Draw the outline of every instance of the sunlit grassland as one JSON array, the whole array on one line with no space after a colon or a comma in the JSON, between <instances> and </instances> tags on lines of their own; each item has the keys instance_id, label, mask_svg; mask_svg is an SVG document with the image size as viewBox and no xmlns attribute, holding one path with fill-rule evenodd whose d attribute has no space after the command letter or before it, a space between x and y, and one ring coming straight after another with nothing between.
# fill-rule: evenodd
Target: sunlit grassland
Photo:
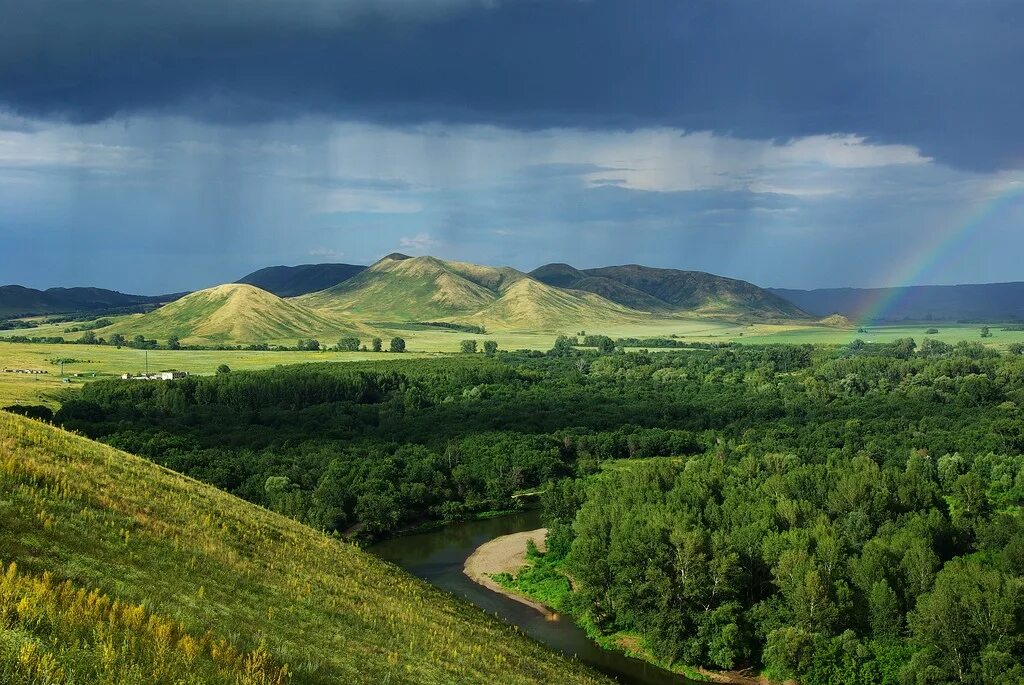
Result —
<instances>
[{"instance_id":1,"label":"sunlit grassland","mask_svg":"<svg viewBox=\"0 0 1024 685\"><path fill-rule=\"evenodd\" d=\"M596 683L605 681L529 640L506 625L350 545L136 457L46 425L0 412L0 681L7 683L281 683Z\"/></svg>"},{"instance_id":2,"label":"sunlit grassland","mask_svg":"<svg viewBox=\"0 0 1024 685\"><path fill-rule=\"evenodd\" d=\"M57 405L60 391L75 388L96 378L143 372L146 368L146 352L126 347L119 349L111 346L93 345L12 343L0 342L0 368L28 368L49 370L47 375L0 374L0 407L17 403ZM312 361L389 361L400 357L391 353L355 352L283 352L220 350L149 350L148 367L150 371L176 369L195 374L212 374L222 363L234 370L258 369ZM406 339L407 351L400 358L458 352L462 340L476 339L481 349L484 341L493 339L504 350L529 349L544 350L551 349L557 334L526 331L506 331L479 335L451 329L407 324L394 328L379 323L384 349L395 336ZM637 337L678 335L691 339L725 339L728 333L742 331L745 327L713 321L680 319L670 321L656 320L649 324L627 327L611 327L606 334ZM63 335L75 340L81 333L63 333L64 329L75 324L62 323L12 331L4 331L0 334L38 336ZM64 368L68 383L60 377L59 359L73 360L65 363ZM368 347L372 346L372 336L360 336L360 342ZM295 345L296 339L270 341L274 344ZM338 340L320 338L324 346L333 346ZM575 334L581 331L569 329L564 334Z\"/></svg>"},{"instance_id":3,"label":"sunlit grassland","mask_svg":"<svg viewBox=\"0 0 1024 685\"><path fill-rule=\"evenodd\" d=\"M408 350L428 352L457 352L460 348L461 340L475 339L481 348L485 340L493 340L503 350L529 349L546 350L551 348L557 335L549 333L540 333L525 331L489 332L483 335L445 328L416 326L418 327L388 328L383 329L386 347L388 337L399 336L406 340Z\"/></svg>"},{"instance_id":4,"label":"sunlit grassland","mask_svg":"<svg viewBox=\"0 0 1024 685\"><path fill-rule=\"evenodd\" d=\"M683 340L699 341L712 340L725 341L744 332L762 328L708 319L682 318L658 318L653 316L649 322L640 323L604 322L595 321L589 326L566 326L559 334L572 335L582 333L608 335L612 337L666 337L675 336ZM439 328L405 325L400 329L388 329L386 324L379 324L387 334L399 335L407 341L408 349L415 351L458 352L462 340L475 339L481 347L486 340L492 340L498 344L499 349L510 350L522 349L547 350L551 348L559 333L541 333L527 330L491 331L484 335Z\"/></svg>"},{"instance_id":5,"label":"sunlit grassland","mask_svg":"<svg viewBox=\"0 0 1024 685\"><path fill-rule=\"evenodd\" d=\"M1024 331L1002 331L1008 324L994 323L986 324L990 327L992 338L981 339L981 329L984 324L962 324L937 322L933 323L874 326L865 326L863 332L854 329L842 329L822 327L789 327L778 330L765 329L749 332L737 341L755 344L827 344L844 345L858 339L873 343L889 343L901 338L914 338L918 344L927 338L933 338L949 344L955 344L962 341L978 341L990 346L1002 348L1012 343L1024 343ZM929 334L928 329L936 329L939 333Z\"/></svg>"},{"instance_id":6,"label":"sunlit grassland","mask_svg":"<svg viewBox=\"0 0 1024 685\"><path fill-rule=\"evenodd\" d=\"M962 341L978 341L1001 349L1012 343L1024 343L1024 331L1003 331L1004 324L989 324L993 337L981 339L981 324L918 324L869 326L863 331L802 324L748 324L700 318L652 318L649 322L628 324L610 322L583 329L568 327L562 334L601 334L613 337L652 338L674 337L682 342L737 342L751 344L808 344L845 345L856 339L880 344L912 336L919 344L928 337L952 344ZM56 404L58 391L74 387L98 377L145 371L145 352L129 348L117 349L109 346L0 343L0 368L37 368L50 370L49 374L36 376L0 373L0 407L16 403ZM221 363L233 369L258 369L310 361L388 361L398 357L389 353L357 352L271 352L224 350L150 350L149 370L177 369L196 374L212 374ZM549 350L558 334L529 331L502 331L474 334L452 329L405 323L391 327L385 323L375 324L386 350L392 336L404 338L408 347L404 357L458 352L462 340L475 339L481 349L485 341L495 341L502 350ZM0 337L20 334L32 336L64 335L73 340L81 333L64 334L63 329L75 324L64 323L12 331L0 331ZM59 376L60 367L52 362L61 358L77 360L65 364L65 373L72 376L66 384ZM269 343L294 346L297 340L281 339ZM372 346L372 335L359 336L362 345ZM321 336L320 342L331 347L338 341ZM937 334L926 333L931 328L939 330Z\"/></svg>"},{"instance_id":7,"label":"sunlit grassland","mask_svg":"<svg viewBox=\"0 0 1024 685\"><path fill-rule=\"evenodd\" d=\"M644 458L610 459L600 462L600 471L591 477L598 478L634 471L647 467L653 464L665 464L680 467L686 464L686 458L682 457L648 457Z\"/></svg>"},{"instance_id":8,"label":"sunlit grassland","mask_svg":"<svg viewBox=\"0 0 1024 685\"><path fill-rule=\"evenodd\" d=\"M120 349L110 346L65 344L61 345L0 342L0 407L22 402L56 405L60 391L74 388L95 379L145 371L147 352L125 347ZM307 362L379 360L383 361L427 355L414 352L401 354L362 352L294 352L195 350L149 350L148 367L151 372L169 369L178 369L194 374L213 374L220 364L227 364L231 370L261 369L281 365ZM6 368L47 369L47 375L30 375L1 372ZM59 359L65 359L64 372L69 382L65 384L60 376Z\"/></svg>"},{"instance_id":9,"label":"sunlit grassland","mask_svg":"<svg viewBox=\"0 0 1024 685\"><path fill-rule=\"evenodd\" d=\"M406 340L410 351L437 352L457 351L462 339L495 340L502 349L550 349L558 334L572 335L580 332L597 333L619 337L664 337L673 336L698 339L724 339L746 332L788 330L787 326L759 325L748 325L701 318L674 318L656 317L652 315L648 322L594 321L589 326L567 325L559 332L539 332L531 330L494 330L482 335L468 333L454 329L409 323L374 322L368 325L383 339L386 347L391 337L399 336ZM29 329L0 330L0 338L20 335L34 337L62 336L69 340L81 338L82 332L64 333L67 328L81 325L81 323L46 324ZM323 334L314 336L327 346L334 346L338 336L326 330ZM262 340L271 345L295 346L297 337ZM107 317L121 326L142 315ZM370 346L374 334L356 334L364 345ZM157 335L157 340L162 343L166 340Z\"/></svg>"}]
</instances>

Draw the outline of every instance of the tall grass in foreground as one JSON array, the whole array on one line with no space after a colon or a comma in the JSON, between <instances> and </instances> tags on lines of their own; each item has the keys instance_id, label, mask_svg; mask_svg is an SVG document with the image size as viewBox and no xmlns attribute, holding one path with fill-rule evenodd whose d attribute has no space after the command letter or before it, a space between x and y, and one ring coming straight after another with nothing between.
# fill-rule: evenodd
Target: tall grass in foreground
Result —
<instances>
[{"instance_id":1,"label":"tall grass in foreground","mask_svg":"<svg viewBox=\"0 0 1024 685\"><path fill-rule=\"evenodd\" d=\"M0 625L4 626L0 645L0 678L4 682L28 681L65 682L72 679L97 683L110 682L236 683L248 685L279 685L289 680L287 666L275 666L263 644L250 653L243 653L225 639L208 632L197 636L189 633L181 623L149 612L144 605L122 604L96 589L88 590L69 581L58 583L48 571L38 576L19 574L16 564L12 562L0 579Z\"/></svg>"},{"instance_id":2,"label":"tall grass in foreground","mask_svg":"<svg viewBox=\"0 0 1024 685\"><path fill-rule=\"evenodd\" d=\"M358 549L146 461L43 424L0 412L0 682L6 683L486 683L596 683L604 681L471 607L459 602Z\"/></svg>"}]
</instances>

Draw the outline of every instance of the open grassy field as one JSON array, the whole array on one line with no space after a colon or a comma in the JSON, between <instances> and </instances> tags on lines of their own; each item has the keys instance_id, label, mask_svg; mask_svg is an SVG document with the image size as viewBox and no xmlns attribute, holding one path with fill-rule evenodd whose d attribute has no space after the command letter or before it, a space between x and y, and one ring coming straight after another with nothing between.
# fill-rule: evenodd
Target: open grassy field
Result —
<instances>
[{"instance_id":1,"label":"open grassy field","mask_svg":"<svg viewBox=\"0 0 1024 685\"><path fill-rule=\"evenodd\" d=\"M902 338L914 338L919 344L928 337L952 344L964 341L976 341L1002 349L1012 343L1024 343L1024 331L1003 331L1006 324L996 323L989 324L992 336L982 340L980 333L983 324L914 324L871 326L859 333L856 328L836 328L818 325L786 324L746 324L706 319L654 319L644 324L613 323L588 329L585 333L606 335L613 337L653 338L674 336L683 342L734 342L750 344L807 344L846 345L856 339L877 343L887 343ZM481 343L488 339L498 341L500 349L550 349L556 335L527 332L502 332L481 336L448 331L401 332L410 342L410 349L451 352L458 351L459 340L472 338ZM564 332L571 335L581 331L569 329ZM931 328L939 330L937 334L926 333Z\"/></svg>"},{"instance_id":2,"label":"open grassy field","mask_svg":"<svg viewBox=\"0 0 1024 685\"><path fill-rule=\"evenodd\" d=\"M346 683L601 683L606 681L528 639L510 627L350 545L139 458L37 422L0 412L0 659L0 683L227 683L260 685Z\"/></svg>"},{"instance_id":3,"label":"open grassy field","mask_svg":"<svg viewBox=\"0 0 1024 685\"><path fill-rule=\"evenodd\" d=\"M864 333L853 329L841 329L821 327L804 327L800 326L780 327L776 331L769 327L749 332L737 341L758 344L848 344L856 339L877 343L888 343L900 338L913 338L920 344L925 338L934 338L950 344L955 344L961 341L976 341L1001 348L1012 343L1024 343L1024 331L1001 331L1006 324L994 323L988 325L993 336L984 340L980 336L982 324L959 324L951 323L915 324L867 326ZM938 329L938 334L927 334L928 329Z\"/></svg>"},{"instance_id":4,"label":"open grassy field","mask_svg":"<svg viewBox=\"0 0 1024 685\"><path fill-rule=\"evenodd\" d=\"M404 326L400 329L386 328L386 324L380 324L388 335L399 335L407 341L409 350L428 352L458 352L461 340L475 339L481 346L485 340L494 340L502 350L528 349L547 350L551 348L559 333L512 330L489 331L485 336L441 328ZM566 326L559 334L574 335L581 332L606 334L615 337L668 337L674 335L691 340L728 340L742 332L752 330L747 326L726 322L704 319L674 318L669 319L651 317L650 321L644 322L624 323L620 321L607 322L594 328L573 326Z\"/></svg>"},{"instance_id":5,"label":"open grassy field","mask_svg":"<svg viewBox=\"0 0 1024 685\"><path fill-rule=\"evenodd\" d=\"M1012 343L1024 343L1024 331L1003 331L1004 324L989 324L993 336L983 340L980 335L981 324L914 324L867 327L866 332L800 324L745 324L696 318L653 318L648 322L627 324L620 321L583 331L569 327L562 333L570 335L582 332L620 337L648 338L673 336L687 342L737 342L749 344L811 344L844 345L855 339L881 343L911 336L919 342L931 337L952 344L966 340L1003 348ZM32 368L49 370L47 375L0 374L0 407L16 403L57 404L57 393L97 378L144 371L146 354L139 350L91 345L55 345L0 342L0 368ZM277 352L198 350L150 350L149 370L177 369L196 374L211 374L222 363L233 369L255 369L313 361L354 361L395 359L390 353L354 352ZM557 337L556 333L508 330L479 335L451 329L410 324L394 325L374 324L386 347L391 337L398 336L407 341L406 357L459 352L461 340L476 339L480 348L485 340L494 340L502 350L530 349L549 350ZM26 330L0 332L0 336L18 334L35 336L58 335L71 324L54 324ZM56 359L75 360L64 364L68 382L62 381ZM296 341L284 338L273 343L294 345ZM362 335L360 340L368 346L372 336ZM332 345L337 341L321 337L323 344ZM939 330L938 334L926 334L931 327Z\"/></svg>"},{"instance_id":6,"label":"open grassy field","mask_svg":"<svg viewBox=\"0 0 1024 685\"><path fill-rule=\"evenodd\" d=\"M0 342L0 407L17 403L57 405L59 393L98 378L118 376L124 373L139 373L145 371L147 353L141 350L94 345L7 343ZM213 374L220 364L226 364L233 370L258 369L310 361L360 361L378 359L385 363L400 356L387 353L357 352L289 352L190 350L149 350L148 356L150 372L175 368L194 374ZM46 375L30 375L1 372L7 368L47 369ZM67 382L60 377L60 367L56 360L68 359L64 366ZM407 352L401 357L428 356L421 353Z\"/></svg>"},{"instance_id":7,"label":"open grassy field","mask_svg":"<svg viewBox=\"0 0 1024 685\"><path fill-rule=\"evenodd\" d=\"M376 322L369 324L376 333L351 333L368 345L376 334L387 342L391 337L399 336L407 340L409 351L432 352L447 352L458 351L461 340L474 338L481 342L486 339L495 340L502 349L549 349L558 334L575 334L581 331L610 335L614 337L666 337L674 335L686 338L714 340L729 339L740 335L769 334L792 329L807 330L807 326L752 325L700 318L663 318L651 316L647 321L631 322L611 321L593 322L593 327L565 325L557 332L539 332L527 329L495 330L488 329L487 335L472 334L449 328L426 326L414 323L398 323ZM81 323L61 323L57 324L44 324L28 329L0 330L0 339L15 336L46 337L61 336L73 341L81 336L80 332L65 333L66 329ZM128 315L119 317L109 317L118 324L115 328L130 328L132 322L141 315ZM333 345L337 340L332 330L311 335L327 345ZM264 339L268 344L295 346L297 337ZM241 341L227 341L235 344Z\"/></svg>"}]
</instances>

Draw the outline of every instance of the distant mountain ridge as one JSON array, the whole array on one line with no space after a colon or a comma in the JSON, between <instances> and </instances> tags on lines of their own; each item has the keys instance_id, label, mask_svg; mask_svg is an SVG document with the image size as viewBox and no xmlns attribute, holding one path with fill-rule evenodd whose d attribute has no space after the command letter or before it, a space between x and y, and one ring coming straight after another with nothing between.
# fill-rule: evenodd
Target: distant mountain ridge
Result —
<instances>
[{"instance_id":1,"label":"distant mountain ridge","mask_svg":"<svg viewBox=\"0 0 1024 685\"><path fill-rule=\"evenodd\" d=\"M792 302L748 282L703 272L649 267L634 264L579 270L567 264L555 263L540 267L529 273L532 277L551 286L591 292L620 305L646 312L668 314L688 312L706 315L732 316L775 319L807 319L809 314Z\"/></svg>"},{"instance_id":2,"label":"distant mountain ridge","mask_svg":"<svg viewBox=\"0 0 1024 685\"><path fill-rule=\"evenodd\" d=\"M17 285L0 286L0 317L91 312L98 312L150 304L159 304L173 301L182 297L185 293L151 296L132 295L106 289L89 287L75 287L67 288L59 287L40 290Z\"/></svg>"},{"instance_id":3,"label":"distant mountain ridge","mask_svg":"<svg viewBox=\"0 0 1024 685\"><path fill-rule=\"evenodd\" d=\"M281 297L294 297L331 288L357 275L366 269L366 266L341 263L323 263L292 266L276 266L266 267L253 272L236 281L236 283L253 285Z\"/></svg>"},{"instance_id":4,"label":"distant mountain ridge","mask_svg":"<svg viewBox=\"0 0 1024 685\"><path fill-rule=\"evenodd\" d=\"M790 301L811 314L822 316L838 313L854 321L954 321L965 320L992 321L1024 321L1024 282L1003 283L942 286L913 286L905 288L840 288L807 290L772 288L766 290ZM880 312L880 303L887 303Z\"/></svg>"}]
</instances>

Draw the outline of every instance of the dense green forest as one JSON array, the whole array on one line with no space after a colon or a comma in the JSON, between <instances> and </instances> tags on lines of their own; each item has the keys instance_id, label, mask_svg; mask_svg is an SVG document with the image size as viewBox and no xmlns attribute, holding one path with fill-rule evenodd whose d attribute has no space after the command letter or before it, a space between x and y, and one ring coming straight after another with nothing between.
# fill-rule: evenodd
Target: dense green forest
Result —
<instances>
[{"instance_id":1,"label":"dense green forest","mask_svg":"<svg viewBox=\"0 0 1024 685\"><path fill-rule=\"evenodd\" d=\"M720 668L760 666L773 678L799 677L801 683L1024 682L1024 457L1024 356L994 352L981 344L901 341L891 345L727 347L654 353L581 351L563 343L547 355L526 352L403 361L382 370L371 363L306 365L161 383L95 382L62 407L56 421L324 529L382 535L413 524L512 506L515 493L548 483L544 500L550 525L548 567L573 577L572 612L606 632L634 632L660 661ZM607 464L633 459L631 468L603 469Z\"/></svg>"}]
</instances>

